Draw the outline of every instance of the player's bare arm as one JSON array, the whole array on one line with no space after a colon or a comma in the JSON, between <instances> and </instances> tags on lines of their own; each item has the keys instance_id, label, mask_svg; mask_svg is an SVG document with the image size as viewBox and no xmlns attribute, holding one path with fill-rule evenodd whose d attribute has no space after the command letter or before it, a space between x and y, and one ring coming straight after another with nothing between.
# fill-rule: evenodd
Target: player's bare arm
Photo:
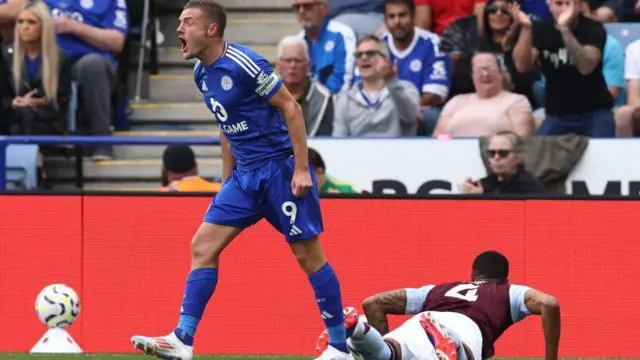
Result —
<instances>
[{"instance_id":1,"label":"player's bare arm","mask_svg":"<svg viewBox=\"0 0 640 360\"><path fill-rule=\"evenodd\" d=\"M545 360L557 360L561 329L560 310L559 303L556 298L552 296L533 289L528 289L524 297L525 305L532 315L541 315L542 319L542 324L545 341Z\"/></svg>"},{"instance_id":2,"label":"player's bare arm","mask_svg":"<svg viewBox=\"0 0 640 360\"><path fill-rule=\"evenodd\" d=\"M231 146L224 134L220 129L219 136L221 144L222 156L222 181L223 185L226 180L231 174L233 169L236 165L236 160L231 150Z\"/></svg>"},{"instance_id":3,"label":"player's bare arm","mask_svg":"<svg viewBox=\"0 0 640 360\"><path fill-rule=\"evenodd\" d=\"M398 289L371 296L364 300L363 307L368 323L383 335L389 333L389 326L386 314L403 315L406 313L407 303L407 291L404 289Z\"/></svg>"},{"instance_id":4,"label":"player's bare arm","mask_svg":"<svg viewBox=\"0 0 640 360\"><path fill-rule=\"evenodd\" d=\"M289 134L292 143L295 161L295 172L292 181L292 190L295 196L299 197L303 197L313 185L309 171L307 139L306 126L303 115L302 108L286 88L283 85L269 101L272 106L276 107L282 111Z\"/></svg>"},{"instance_id":5,"label":"player's bare arm","mask_svg":"<svg viewBox=\"0 0 640 360\"><path fill-rule=\"evenodd\" d=\"M512 17L520 25L521 29L516 45L513 50L513 56L514 64L518 72L525 73L532 69L538 57L538 51L533 47L532 34L532 23L530 17L520 10L520 6L517 4L509 4L509 10Z\"/></svg>"}]
</instances>

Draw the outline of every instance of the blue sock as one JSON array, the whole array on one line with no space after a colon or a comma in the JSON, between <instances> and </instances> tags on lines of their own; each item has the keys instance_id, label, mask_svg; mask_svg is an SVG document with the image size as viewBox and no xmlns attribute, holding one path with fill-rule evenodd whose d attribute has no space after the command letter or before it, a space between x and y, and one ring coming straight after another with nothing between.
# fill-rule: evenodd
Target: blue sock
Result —
<instances>
[{"instance_id":1,"label":"blue sock","mask_svg":"<svg viewBox=\"0 0 640 360\"><path fill-rule=\"evenodd\" d=\"M214 292L218 278L218 268L202 268L191 271L188 276L181 309L179 323L174 332L179 339L186 345L193 346L193 338L202 315L209 300Z\"/></svg>"},{"instance_id":2,"label":"blue sock","mask_svg":"<svg viewBox=\"0 0 640 360\"><path fill-rule=\"evenodd\" d=\"M346 343L346 331L344 325L343 307L339 282L335 273L328 262L322 268L308 277L314 290L317 303L322 317L329 334L329 344L338 350L349 353L349 350Z\"/></svg>"}]
</instances>

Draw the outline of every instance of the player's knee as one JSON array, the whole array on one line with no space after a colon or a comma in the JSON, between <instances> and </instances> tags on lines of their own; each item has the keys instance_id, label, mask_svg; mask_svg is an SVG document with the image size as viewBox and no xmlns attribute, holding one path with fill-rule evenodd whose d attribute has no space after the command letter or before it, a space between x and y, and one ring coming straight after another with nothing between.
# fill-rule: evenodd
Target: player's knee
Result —
<instances>
[{"instance_id":1,"label":"player's knee","mask_svg":"<svg viewBox=\"0 0 640 360\"><path fill-rule=\"evenodd\" d=\"M194 267L217 266L218 259L220 255L221 251L208 239L204 235L200 233L196 233L191 242L190 246L192 257L192 262Z\"/></svg>"},{"instance_id":2,"label":"player's knee","mask_svg":"<svg viewBox=\"0 0 640 360\"><path fill-rule=\"evenodd\" d=\"M322 268L326 262L321 246L317 237L307 240L295 242L290 245L298 263L299 263L302 269L308 274L313 274Z\"/></svg>"}]
</instances>

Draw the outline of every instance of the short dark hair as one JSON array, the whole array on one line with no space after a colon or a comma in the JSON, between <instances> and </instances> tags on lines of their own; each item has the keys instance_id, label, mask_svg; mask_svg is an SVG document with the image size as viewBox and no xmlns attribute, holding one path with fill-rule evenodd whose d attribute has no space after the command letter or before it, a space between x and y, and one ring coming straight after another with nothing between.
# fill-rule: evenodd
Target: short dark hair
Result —
<instances>
[{"instance_id":1,"label":"short dark hair","mask_svg":"<svg viewBox=\"0 0 640 360\"><path fill-rule=\"evenodd\" d=\"M476 277L481 277L486 280L494 280L503 282L507 281L509 274L509 260L503 255L496 251L485 251L478 255L475 259L472 266L472 270Z\"/></svg>"},{"instance_id":2,"label":"short dark hair","mask_svg":"<svg viewBox=\"0 0 640 360\"><path fill-rule=\"evenodd\" d=\"M309 161L315 169L321 168L325 170L326 172L326 168L325 163L323 159L319 153L314 149L312 148L308 148L308 157Z\"/></svg>"},{"instance_id":3,"label":"short dark hair","mask_svg":"<svg viewBox=\"0 0 640 360\"><path fill-rule=\"evenodd\" d=\"M387 5L405 5L408 7L409 11L411 14L415 14L416 7L415 6L414 0L385 0L385 14Z\"/></svg>"},{"instance_id":4,"label":"short dark hair","mask_svg":"<svg viewBox=\"0 0 640 360\"><path fill-rule=\"evenodd\" d=\"M166 147L163 153L163 166L168 171L177 174L184 174L193 170L197 167L196 157L194 152L190 146L186 144L171 144Z\"/></svg>"},{"instance_id":5,"label":"short dark hair","mask_svg":"<svg viewBox=\"0 0 640 360\"><path fill-rule=\"evenodd\" d=\"M220 4L214 0L189 0L182 9L196 8L200 9L206 17L218 25L218 34L221 38L224 37L224 33L226 28L227 21L227 17L225 8Z\"/></svg>"}]
</instances>

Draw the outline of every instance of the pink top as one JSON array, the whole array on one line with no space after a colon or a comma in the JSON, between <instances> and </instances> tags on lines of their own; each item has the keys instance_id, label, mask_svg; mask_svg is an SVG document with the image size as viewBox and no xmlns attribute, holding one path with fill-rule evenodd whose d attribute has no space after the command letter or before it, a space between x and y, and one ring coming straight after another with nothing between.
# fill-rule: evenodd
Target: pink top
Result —
<instances>
[{"instance_id":1,"label":"pink top","mask_svg":"<svg viewBox=\"0 0 640 360\"><path fill-rule=\"evenodd\" d=\"M530 104L525 96L505 91L491 98L481 99L475 94L464 94L458 95L449 100L442 110L441 117L449 117L449 119L444 132L455 137L476 137L489 136L501 131L512 130L512 119L516 116L524 114L531 114L532 110Z\"/></svg>"}]
</instances>

